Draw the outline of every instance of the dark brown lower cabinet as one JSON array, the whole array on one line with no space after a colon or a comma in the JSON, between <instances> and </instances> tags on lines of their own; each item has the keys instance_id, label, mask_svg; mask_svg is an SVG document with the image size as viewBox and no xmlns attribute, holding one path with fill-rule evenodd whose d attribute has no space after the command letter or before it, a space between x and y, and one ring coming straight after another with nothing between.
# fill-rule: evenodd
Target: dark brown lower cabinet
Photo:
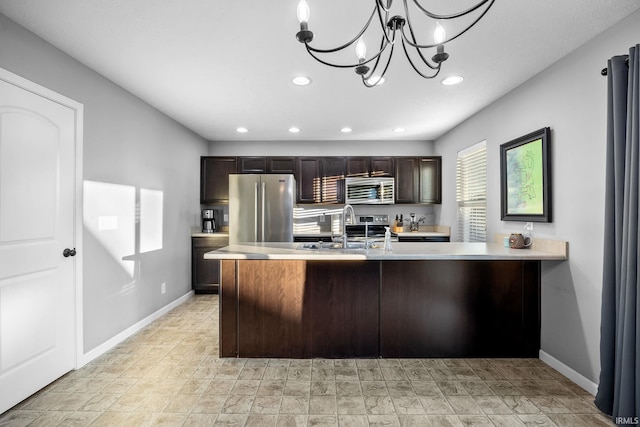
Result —
<instances>
[{"instance_id":1,"label":"dark brown lower cabinet","mask_svg":"<svg viewBox=\"0 0 640 427\"><path fill-rule=\"evenodd\" d=\"M540 325L539 262L499 261L448 260L444 261L385 261L382 268L380 349L382 357L537 357L540 346Z\"/></svg>"},{"instance_id":2,"label":"dark brown lower cabinet","mask_svg":"<svg viewBox=\"0 0 640 427\"><path fill-rule=\"evenodd\" d=\"M218 293L220 279L219 266L220 261L208 259L204 259L204 254L210 251L219 249L228 245L228 236L217 236L212 234L211 237L192 237L192 289L197 293Z\"/></svg>"},{"instance_id":3,"label":"dark brown lower cabinet","mask_svg":"<svg viewBox=\"0 0 640 427\"><path fill-rule=\"evenodd\" d=\"M221 280L219 292L219 353L220 357L238 357L237 338L238 330L237 307L238 303L237 292L237 273L236 268L239 261L235 260L220 260L220 274Z\"/></svg>"},{"instance_id":4,"label":"dark brown lower cabinet","mask_svg":"<svg viewBox=\"0 0 640 427\"><path fill-rule=\"evenodd\" d=\"M376 357L537 357L540 346L540 261L484 261L462 260L424 261L314 261L292 260L223 260L220 305L220 357L273 357L296 358L329 357L333 358Z\"/></svg>"},{"instance_id":5,"label":"dark brown lower cabinet","mask_svg":"<svg viewBox=\"0 0 640 427\"><path fill-rule=\"evenodd\" d=\"M221 313L225 312L228 306L237 310L237 349L233 349L233 343L221 346L221 357L271 357L300 358L320 357L335 358L376 357L378 353L378 316L379 298L378 285L379 269L376 263L351 262L347 261L329 262L242 260L237 262L233 272L223 267L223 283L234 283L229 290L223 285L222 292ZM221 336L229 332L233 338L233 316L227 320L226 314L221 314ZM233 299L229 293L238 295L237 305L232 304ZM226 276L232 274L237 277L237 290L234 278Z\"/></svg>"}]
</instances>

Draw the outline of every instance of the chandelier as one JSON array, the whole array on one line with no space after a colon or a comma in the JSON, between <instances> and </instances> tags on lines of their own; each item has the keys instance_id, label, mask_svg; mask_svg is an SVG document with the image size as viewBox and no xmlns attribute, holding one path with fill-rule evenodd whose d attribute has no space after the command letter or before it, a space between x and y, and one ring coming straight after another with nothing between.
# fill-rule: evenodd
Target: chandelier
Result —
<instances>
[{"instance_id":1,"label":"chandelier","mask_svg":"<svg viewBox=\"0 0 640 427\"><path fill-rule=\"evenodd\" d=\"M397 40L400 39L405 56L416 73L426 79L433 79L439 74L442 63L448 59L449 55L444 48L446 44L464 34L483 18L492 6L495 0L482 0L470 8L451 14L438 14L430 11L420 4L420 0L403 0L404 16L396 15L391 16L391 7L394 0L374 0L375 5L371 14L360 32L351 40L334 48L320 49L309 46L315 35L308 28L310 10L305 0L300 0L297 10L297 14L301 29L296 35L297 40L305 45L307 52L316 60L323 64L338 68L353 68L362 79L365 86L372 87L382 82L390 63ZM377 15L381 31L379 49L374 55L367 57L367 50L363 36ZM433 38L427 41L420 41L416 34L421 30L412 23L409 4L414 4L414 10L425 18L420 18L433 28ZM344 64L333 63L324 59L325 55L335 53L354 46L358 63ZM469 20L468 25L462 25L454 35L448 35L441 22L458 20L462 18ZM429 49L435 52L430 59L425 54ZM383 63L384 65L380 74L375 73Z\"/></svg>"}]
</instances>

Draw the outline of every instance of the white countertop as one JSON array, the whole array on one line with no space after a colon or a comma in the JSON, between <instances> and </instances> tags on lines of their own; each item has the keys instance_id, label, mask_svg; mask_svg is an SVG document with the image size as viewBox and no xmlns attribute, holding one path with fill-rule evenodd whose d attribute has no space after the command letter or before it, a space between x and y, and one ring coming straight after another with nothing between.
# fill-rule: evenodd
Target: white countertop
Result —
<instances>
[{"instance_id":1,"label":"white countertop","mask_svg":"<svg viewBox=\"0 0 640 427\"><path fill-rule=\"evenodd\" d=\"M400 237L409 237L413 236L418 237L450 237L450 227L446 226L434 225L420 225L417 231L410 231L406 226L403 231L395 233Z\"/></svg>"},{"instance_id":2,"label":"white countertop","mask_svg":"<svg viewBox=\"0 0 640 427\"><path fill-rule=\"evenodd\" d=\"M229 235L228 232L215 232L211 233L199 232L195 231L191 233L191 237L222 237L220 238L227 237L227 239Z\"/></svg>"},{"instance_id":3,"label":"white countertop","mask_svg":"<svg viewBox=\"0 0 640 427\"><path fill-rule=\"evenodd\" d=\"M413 236L418 237L449 237L451 233L447 232L429 231L406 231L404 232L397 232L396 234L400 237L409 237Z\"/></svg>"},{"instance_id":4,"label":"white countertop","mask_svg":"<svg viewBox=\"0 0 640 427\"><path fill-rule=\"evenodd\" d=\"M205 254L205 259L300 260L563 260L567 259L566 241L564 250L511 249L496 243L462 243L458 242L418 243L410 242L392 243L392 251L388 252L378 249L334 249L324 248L320 250L314 249L297 249L302 243L274 242L276 243L251 243L231 245Z\"/></svg>"}]
</instances>

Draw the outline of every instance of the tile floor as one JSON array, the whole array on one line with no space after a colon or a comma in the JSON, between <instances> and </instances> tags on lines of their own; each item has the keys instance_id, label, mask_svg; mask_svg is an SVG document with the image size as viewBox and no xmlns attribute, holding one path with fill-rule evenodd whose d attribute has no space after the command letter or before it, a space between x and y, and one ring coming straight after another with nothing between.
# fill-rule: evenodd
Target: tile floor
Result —
<instances>
[{"instance_id":1,"label":"tile floor","mask_svg":"<svg viewBox=\"0 0 640 427\"><path fill-rule=\"evenodd\" d=\"M537 359L361 359L355 360L219 359L217 344L217 296L197 295L82 369L70 373L0 416L0 426L205 426L222 425L245 426L597 426L615 425L594 407L592 396Z\"/></svg>"}]
</instances>

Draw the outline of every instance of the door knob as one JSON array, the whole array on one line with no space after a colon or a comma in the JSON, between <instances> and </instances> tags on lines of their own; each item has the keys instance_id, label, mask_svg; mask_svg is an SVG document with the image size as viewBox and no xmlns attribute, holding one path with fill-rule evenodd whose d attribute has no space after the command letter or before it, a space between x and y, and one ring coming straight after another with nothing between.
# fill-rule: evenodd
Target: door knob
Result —
<instances>
[{"instance_id":1,"label":"door knob","mask_svg":"<svg viewBox=\"0 0 640 427\"><path fill-rule=\"evenodd\" d=\"M73 249L66 248L63 251L63 255L64 257L68 257L70 256L72 257L76 255L76 251L74 247Z\"/></svg>"}]
</instances>

